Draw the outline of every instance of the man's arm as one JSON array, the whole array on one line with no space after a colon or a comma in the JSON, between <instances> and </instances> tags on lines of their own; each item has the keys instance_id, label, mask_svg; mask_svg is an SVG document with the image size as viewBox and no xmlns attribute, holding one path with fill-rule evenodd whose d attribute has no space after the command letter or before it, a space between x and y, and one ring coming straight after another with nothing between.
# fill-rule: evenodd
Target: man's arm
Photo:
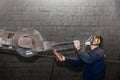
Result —
<instances>
[{"instance_id":1,"label":"man's arm","mask_svg":"<svg viewBox=\"0 0 120 80\"><path fill-rule=\"evenodd\" d=\"M65 61L69 64L74 67L79 67L83 65L82 61L79 59L66 59Z\"/></svg>"},{"instance_id":2,"label":"man's arm","mask_svg":"<svg viewBox=\"0 0 120 80\"><path fill-rule=\"evenodd\" d=\"M80 45L80 41L76 40L72 41L74 42L74 45L76 49L78 52L77 53L77 57L83 61L83 62L88 64L91 63L95 62L100 56L94 52L91 53L93 54L89 54L84 51L84 49L81 49Z\"/></svg>"},{"instance_id":3,"label":"man's arm","mask_svg":"<svg viewBox=\"0 0 120 80\"><path fill-rule=\"evenodd\" d=\"M79 59L70 59L64 58L66 57L57 52L57 50L53 50L53 54L54 54L57 60L57 61L62 62L66 62L71 65L75 67L78 67L82 65L82 61Z\"/></svg>"}]
</instances>

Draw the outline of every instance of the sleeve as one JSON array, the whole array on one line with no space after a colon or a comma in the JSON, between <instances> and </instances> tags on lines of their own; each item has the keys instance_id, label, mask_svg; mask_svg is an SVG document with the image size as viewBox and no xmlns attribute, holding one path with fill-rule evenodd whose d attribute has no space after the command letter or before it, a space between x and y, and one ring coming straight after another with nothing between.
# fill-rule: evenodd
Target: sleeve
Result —
<instances>
[{"instance_id":1,"label":"sleeve","mask_svg":"<svg viewBox=\"0 0 120 80\"><path fill-rule=\"evenodd\" d=\"M66 62L72 66L75 67L79 67L83 65L82 61L79 59L66 59Z\"/></svg>"},{"instance_id":2,"label":"sleeve","mask_svg":"<svg viewBox=\"0 0 120 80\"><path fill-rule=\"evenodd\" d=\"M85 63L90 64L95 62L102 57L98 54L101 54L97 52L93 52L89 53L89 54L81 50L81 52L80 50L77 54L78 58L79 58Z\"/></svg>"}]
</instances>

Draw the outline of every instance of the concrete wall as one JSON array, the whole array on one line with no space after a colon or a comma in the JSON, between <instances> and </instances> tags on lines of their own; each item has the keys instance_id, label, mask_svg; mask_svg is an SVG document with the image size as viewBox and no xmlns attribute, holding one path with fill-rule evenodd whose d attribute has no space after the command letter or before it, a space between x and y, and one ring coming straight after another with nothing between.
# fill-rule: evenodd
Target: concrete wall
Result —
<instances>
[{"instance_id":1,"label":"concrete wall","mask_svg":"<svg viewBox=\"0 0 120 80\"><path fill-rule=\"evenodd\" d=\"M55 42L71 41L76 39L80 39L84 42L90 35L95 34L102 35L104 39L104 49L106 53L107 57L107 60L120 60L120 50L119 46L120 36L120 26L119 28L120 22L120 1L118 0L0 0L0 28L2 29L13 30L13 31L22 29L23 28L27 28L32 27L43 33L41 34L45 36L46 40L57 41ZM64 67L59 64L55 62L53 63L54 60L50 58L34 58L27 60L26 59L17 57L12 55L0 54L0 80L40 80L38 79L47 80L81 80L82 76L81 77L82 71L81 69L76 69L69 67ZM119 80L120 76L120 69L119 71L120 64L118 63L108 63L107 65L106 76L106 80ZM51 74L52 65L54 67L52 75ZM75 55L72 52L70 56L71 56Z\"/></svg>"}]
</instances>

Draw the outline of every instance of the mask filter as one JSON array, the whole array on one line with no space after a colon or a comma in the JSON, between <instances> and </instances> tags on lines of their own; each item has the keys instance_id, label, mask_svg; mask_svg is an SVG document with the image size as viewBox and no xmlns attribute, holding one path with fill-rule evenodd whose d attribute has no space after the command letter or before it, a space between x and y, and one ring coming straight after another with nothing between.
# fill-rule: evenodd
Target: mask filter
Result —
<instances>
[{"instance_id":1,"label":"mask filter","mask_svg":"<svg viewBox=\"0 0 120 80\"><path fill-rule=\"evenodd\" d=\"M88 41L86 42L85 43L86 47L87 46L92 44Z\"/></svg>"},{"instance_id":2,"label":"mask filter","mask_svg":"<svg viewBox=\"0 0 120 80\"><path fill-rule=\"evenodd\" d=\"M90 36L86 42L85 43L86 46L90 46L93 40L93 36Z\"/></svg>"}]
</instances>

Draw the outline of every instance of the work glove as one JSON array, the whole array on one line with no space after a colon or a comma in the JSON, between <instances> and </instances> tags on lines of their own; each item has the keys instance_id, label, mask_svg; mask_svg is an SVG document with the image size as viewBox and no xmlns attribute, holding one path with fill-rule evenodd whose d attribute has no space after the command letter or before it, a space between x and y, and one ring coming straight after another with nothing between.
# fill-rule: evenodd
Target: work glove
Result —
<instances>
[{"instance_id":1,"label":"work glove","mask_svg":"<svg viewBox=\"0 0 120 80\"><path fill-rule=\"evenodd\" d=\"M80 50L80 41L78 40L74 40L73 42L75 47L77 50L77 51Z\"/></svg>"},{"instance_id":2,"label":"work glove","mask_svg":"<svg viewBox=\"0 0 120 80\"><path fill-rule=\"evenodd\" d=\"M64 56L57 52L56 48L54 51L53 49L53 53L56 57L57 61L61 62L65 61L65 56Z\"/></svg>"}]
</instances>

